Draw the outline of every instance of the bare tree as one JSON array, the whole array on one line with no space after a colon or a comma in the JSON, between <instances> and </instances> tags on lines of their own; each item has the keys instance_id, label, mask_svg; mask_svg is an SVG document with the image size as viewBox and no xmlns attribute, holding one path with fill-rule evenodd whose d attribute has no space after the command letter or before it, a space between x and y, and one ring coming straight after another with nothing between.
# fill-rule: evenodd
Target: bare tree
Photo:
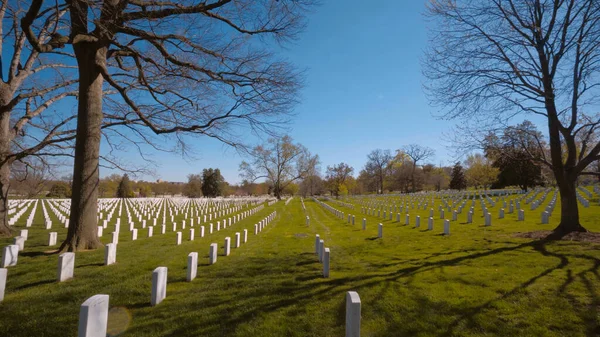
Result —
<instances>
[{"instance_id":1,"label":"bare tree","mask_svg":"<svg viewBox=\"0 0 600 337\"><path fill-rule=\"evenodd\" d=\"M273 128L283 121L295 103L300 81L298 73L287 63L276 59L269 51L269 36L280 42L293 37L304 26L304 14L313 1L228 0L194 1L111 0L107 1L76 0L47 2L45 8L43 0L33 0L21 23L31 45L39 52L51 52L71 44L78 64L79 90L71 220L67 237L61 248L69 250L92 249L101 245L95 231L97 205L100 139L103 118L115 125L122 125L126 132L144 137L150 134L171 134L180 142L183 132L212 137L230 145L239 146L241 136L235 133L241 127L257 132L274 132ZM45 20L44 11L52 8L64 9L70 15L52 31L52 39L45 43L37 38L32 27L33 22ZM103 116L103 88L105 83L117 93L109 97L106 112Z\"/></svg>"},{"instance_id":2,"label":"bare tree","mask_svg":"<svg viewBox=\"0 0 600 337\"><path fill-rule=\"evenodd\" d=\"M433 149L416 144L409 144L411 145L404 146L402 150L412 161L411 177L411 181L412 193L416 192L415 171L416 173L417 163L421 161L431 157L435 153Z\"/></svg>"},{"instance_id":3,"label":"bare tree","mask_svg":"<svg viewBox=\"0 0 600 337\"><path fill-rule=\"evenodd\" d=\"M51 176L50 168L43 160L35 160L35 156L32 160L23 160L15 161L11 170L11 174L13 182L11 184L11 190L27 198L33 198L40 195L47 185Z\"/></svg>"},{"instance_id":4,"label":"bare tree","mask_svg":"<svg viewBox=\"0 0 600 337\"><path fill-rule=\"evenodd\" d=\"M354 168L343 162L332 166L327 166L326 176L326 180L330 191L335 197L339 197L342 188L346 182L352 175L354 171Z\"/></svg>"},{"instance_id":5,"label":"bare tree","mask_svg":"<svg viewBox=\"0 0 600 337\"><path fill-rule=\"evenodd\" d=\"M547 122L550 150L549 156L542 156L536 159L550 168L554 174L561 196L561 221L553 232L559 236L576 231L586 231L580 224L576 193L577 176L598 173L585 170L594 161L600 159L600 142L594 140L600 123L600 116L595 105L600 97L598 82L600 73L600 4L595 0L564 0L542 1L503 0L465 1L432 1L428 9L435 26L423 70L430 81L428 89L433 101L446 108L445 117L471 119L492 124L505 123L518 114L535 114L544 117Z\"/></svg>"},{"instance_id":6,"label":"bare tree","mask_svg":"<svg viewBox=\"0 0 600 337\"><path fill-rule=\"evenodd\" d=\"M256 146L250 153L252 160L250 163L243 161L240 165L240 176L244 179L253 182L259 179L266 179L273 184L273 191L277 199L281 199L281 192L292 183L305 177L314 172L319 163L318 155L311 155L309 151L302 145L298 143L294 144L292 138L288 136L280 138L270 138L265 145Z\"/></svg>"},{"instance_id":7,"label":"bare tree","mask_svg":"<svg viewBox=\"0 0 600 337\"><path fill-rule=\"evenodd\" d=\"M386 150L376 149L369 153L367 157L369 159L365 165L365 172L370 175L376 178L377 183L377 187L376 189L378 194L383 193L384 189L384 181L389 171L389 164L393 157L392 156L390 150Z\"/></svg>"},{"instance_id":8,"label":"bare tree","mask_svg":"<svg viewBox=\"0 0 600 337\"><path fill-rule=\"evenodd\" d=\"M58 101L68 97L76 96L73 77L70 69L75 67L69 64L70 55L66 52L52 53L43 56L27 44L25 34L19 25L19 21L29 3L25 1L16 0L0 2L0 180L0 236L10 236L11 232L8 223L8 198L10 187L11 167L16 163L27 163L27 157L32 156L42 157L59 156L70 153L68 142L75 138L74 121L74 113L67 109L45 113L55 106ZM33 25L31 34L39 41L45 43L51 40L51 29L59 24L59 19L66 13L61 10L46 11L46 19L38 25ZM25 166L30 179L32 165Z\"/></svg>"}]
</instances>

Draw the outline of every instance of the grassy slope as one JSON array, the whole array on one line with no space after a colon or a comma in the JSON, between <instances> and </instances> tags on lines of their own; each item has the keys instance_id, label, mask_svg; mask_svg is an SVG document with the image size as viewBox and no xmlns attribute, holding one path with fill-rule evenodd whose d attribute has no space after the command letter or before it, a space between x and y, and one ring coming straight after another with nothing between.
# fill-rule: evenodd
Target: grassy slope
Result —
<instances>
[{"instance_id":1,"label":"grassy slope","mask_svg":"<svg viewBox=\"0 0 600 337\"><path fill-rule=\"evenodd\" d=\"M299 199L294 199L287 207L281 202L225 230L191 242L186 229L182 246L175 246L175 235L167 225L167 234L146 238L145 230L139 230L137 242L131 242L123 220L116 265L103 267L103 251L77 253L74 280L59 284L55 283L57 255L39 255L46 250L47 231L39 226L30 230L30 237L16 267L10 267L6 299L0 305L0 336L75 336L80 303L94 294L109 293L112 310L108 325L113 333L125 331L124 336L340 336L344 333L345 291L357 290L362 300L362 336L429 336L450 335L473 336L580 336L600 334L600 282L598 272L600 257L598 245L573 242L542 243L512 237L513 232L554 228L559 215L558 205L549 225L539 225L539 210L531 211L526 207L527 222L516 222L516 214L508 214L504 220L497 220L497 206L492 210L493 227L482 227L483 219L477 202L473 224L466 225L466 211L451 226L451 236L442 236L442 221L436 218L434 231L425 231L428 212L411 210L411 225L376 218L359 214L360 206L354 211L332 204L339 209L356 215L357 221L354 227L337 218L313 201L304 201L312 224L305 226ZM217 264L208 267L208 247L213 241L223 245L224 238L244 229L249 230L249 242L227 257L219 256ZM149 307L152 270L159 266L169 267L167 299L157 307ZM317 232L331 250L331 275L328 280L321 277L321 265L314 254L314 236ZM582 223L592 231L600 231L600 209L597 198L589 209L582 209ZM187 253L199 251L198 278L191 283L185 282ZM256 237L252 225L274 210L278 211L277 218ZM384 239L377 239L378 222L384 223ZM421 229L414 228L414 217L421 214ZM359 228L362 217L368 218L367 231ZM110 235L104 234L103 241L108 242Z\"/></svg>"}]
</instances>

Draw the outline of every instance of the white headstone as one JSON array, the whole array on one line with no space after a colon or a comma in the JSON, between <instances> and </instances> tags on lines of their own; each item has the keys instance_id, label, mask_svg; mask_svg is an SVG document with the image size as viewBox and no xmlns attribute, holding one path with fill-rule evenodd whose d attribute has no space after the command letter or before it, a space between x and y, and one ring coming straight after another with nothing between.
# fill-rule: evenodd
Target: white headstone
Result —
<instances>
[{"instance_id":1,"label":"white headstone","mask_svg":"<svg viewBox=\"0 0 600 337\"><path fill-rule=\"evenodd\" d=\"M8 245L3 248L2 259L0 264L0 268L5 268L10 266L14 266L17 264L18 256L18 246L16 245Z\"/></svg>"},{"instance_id":2,"label":"white headstone","mask_svg":"<svg viewBox=\"0 0 600 337\"><path fill-rule=\"evenodd\" d=\"M240 247L241 239L240 241L241 237L241 236L239 232L236 232L235 235L234 239L234 243L233 247L235 248L239 248Z\"/></svg>"},{"instance_id":3,"label":"white headstone","mask_svg":"<svg viewBox=\"0 0 600 337\"><path fill-rule=\"evenodd\" d=\"M230 237L226 237L225 239L224 246L224 254L225 256L229 256L230 255L231 243L231 239Z\"/></svg>"},{"instance_id":4,"label":"white headstone","mask_svg":"<svg viewBox=\"0 0 600 337\"><path fill-rule=\"evenodd\" d=\"M7 275L8 269L4 268L0 268L0 302L2 302L4 298L5 294L6 284L7 279Z\"/></svg>"},{"instance_id":5,"label":"white headstone","mask_svg":"<svg viewBox=\"0 0 600 337\"><path fill-rule=\"evenodd\" d=\"M330 250L329 248L325 248L324 250L323 259L323 274L324 278L328 278L329 277L330 265Z\"/></svg>"},{"instance_id":6,"label":"white headstone","mask_svg":"<svg viewBox=\"0 0 600 337\"><path fill-rule=\"evenodd\" d=\"M247 242L248 234L248 230L246 229L244 229L243 234L244 232L243 237L243 243L246 243Z\"/></svg>"},{"instance_id":7,"label":"white headstone","mask_svg":"<svg viewBox=\"0 0 600 337\"><path fill-rule=\"evenodd\" d=\"M324 248L324 240L320 239L322 240L319 240L319 261L322 262L323 262Z\"/></svg>"},{"instance_id":8,"label":"white headstone","mask_svg":"<svg viewBox=\"0 0 600 337\"><path fill-rule=\"evenodd\" d=\"M136 229L134 228L131 232L132 237L131 240L133 241L137 240L138 229Z\"/></svg>"},{"instance_id":9,"label":"white headstone","mask_svg":"<svg viewBox=\"0 0 600 337\"><path fill-rule=\"evenodd\" d=\"M522 210L521 208L518 212L518 221L523 221L525 220L525 216L523 208Z\"/></svg>"},{"instance_id":10,"label":"white headstone","mask_svg":"<svg viewBox=\"0 0 600 337\"><path fill-rule=\"evenodd\" d=\"M182 241L182 234L181 232L177 232L176 235L176 245L181 245Z\"/></svg>"},{"instance_id":11,"label":"white headstone","mask_svg":"<svg viewBox=\"0 0 600 337\"><path fill-rule=\"evenodd\" d=\"M213 243L210 245L209 252L209 264L213 264L216 263L217 259L217 255L218 245L217 243Z\"/></svg>"},{"instance_id":12,"label":"white headstone","mask_svg":"<svg viewBox=\"0 0 600 337\"><path fill-rule=\"evenodd\" d=\"M112 243L105 245L105 261L104 265L111 265L115 263L116 261L116 249L117 245Z\"/></svg>"},{"instance_id":13,"label":"white headstone","mask_svg":"<svg viewBox=\"0 0 600 337\"><path fill-rule=\"evenodd\" d=\"M86 300L80 307L78 333L78 337L106 337L108 316L109 300L109 295L94 295Z\"/></svg>"},{"instance_id":14,"label":"white headstone","mask_svg":"<svg viewBox=\"0 0 600 337\"><path fill-rule=\"evenodd\" d=\"M197 269L198 253L196 252L191 252L193 253L189 253L187 263L187 274L186 279L189 283L190 282L196 278L197 273Z\"/></svg>"},{"instance_id":15,"label":"white headstone","mask_svg":"<svg viewBox=\"0 0 600 337\"><path fill-rule=\"evenodd\" d=\"M346 295L346 337L360 337L361 310L361 301L358 293L353 291L349 291Z\"/></svg>"},{"instance_id":16,"label":"white headstone","mask_svg":"<svg viewBox=\"0 0 600 337\"><path fill-rule=\"evenodd\" d=\"M18 246L18 250L21 251L25 250L24 249L25 238L24 240L24 238L20 236L17 236L13 238L13 244Z\"/></svg>"},{"instance_id":17,"label":"white headstone","mask_svg":"<svg viewBox=\"0 0 600 337\"><path fill-rule=\"evenodd\" d=\"M67 252L59 255L58 266L58 282L62 282L69 279L73 278L74 269L75 253Z\"/></svg>"},{"instance_id":18,"label":"white headstone","mask_svg":"<svg viewBox=\"0 0 600 337\"><path fill-rule=\"evenodd\" d=\"M57 232L50 232L49 235L48 246L52 246L56 245L57 241Z\"/></svg>"},{"instance_id":19,"label":"white headstone","mask_svg":"<svg viewBox=\"0 0 600 337\"><path fill-rule=\"evenodd\" d=\"M25 241L26 240L28 239L28 230L26 229L22 229L24 230L20 230L20 232L19 236L23 237Z\"/></svg>"},{"instance_id":20,"label":"white headstone","mask_svg":"<svg viewBox=\"0 0 600 337\"><path fill-rule=\"evenodd\" d=\"M382 238L383 236L383 224L379 223L378 230L378 238Z\"/></svg>"},{"instance_id":21,"label":"white headstone","mask_svg":"<svg viewBox=\"0 0 600 337\"><path fill-rule=\"evenodd\" d=\"M152 274L152 283L151 302L151 306L155 306L159 304L163 301L166 296L167 276L167 267L157 267Z\"/></svg>"}]
</instances>

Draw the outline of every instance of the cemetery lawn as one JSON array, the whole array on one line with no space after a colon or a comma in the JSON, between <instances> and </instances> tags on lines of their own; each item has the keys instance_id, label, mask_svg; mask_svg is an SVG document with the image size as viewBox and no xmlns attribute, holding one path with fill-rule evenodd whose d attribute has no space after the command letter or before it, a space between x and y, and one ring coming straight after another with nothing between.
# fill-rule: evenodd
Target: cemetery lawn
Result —
<instances>
[{"instance_id":1,"label":"cemetery lawn","mask_svg":"<svg viewBox=\"0 0 600 337\"><path fill-rule=\"evenodd\" d=\"M76 336L80 304L95 294L110 294L109 336L343 336L345 329L345 292L357 290L362 302L361 336L600 336L600 244L571 241L549 242L515 237L516 232L554 229L561 213L559 204L548 225L540 225L540 209L531 212L526 206L526 222L516 222L517 213L507 214L505 219L498 220L498 206L492 208L492 227L485 227L478 204L472 224L466 224L466 211L451 223L451 235L443 236L443 221L436 210L434 231L427 231L427 210L411 210L411 225L404 225L404 212L400 223L362 214L356 199L354 210L329 202L333 207L356 216L356 225L348 224L312 200L305 199L306 213L302 210L300 199L296 197L287 206L281 201L226 229L200 238L190 241L188 229L183 231L183 245L175 246L175 235L167 225L167 234L161 235L158 225L152 238L146 238L146 230L138 230L138 241L132 242L126 227L122 225L115 266L103 266L104 249L76 253L74 279L63 283L56 283L58 255L48 254L47 231L39 225L30 228L24 251L20 253L17 266L9 267L5 300L0 303L0 336ZM150 307L151 273L158 266L168 266L167 298L156 307ZM319 234L331 251L331 272L329 278L322 278L322 266L314 253L315 234ZM600 207L596 198L588 209L580 208L582 224L591 231L600 232ZM223 240L248 228L248 242L226 257L222 255ZM187 257L189 252L199 252L198 277L192 282L185 282ZM259 234L254 236L254 224L277 209L277 217ZM216 265L208 265L209 244L219 243L219 256ZM384 224L383 238L377 238L377 223ZM421 228L415 228L413 217L421 215ZM109 230L101 239L105 244L110 240ZM59 241L65 237L65 229L59 228ZM0 239L0 247L12 242L8 239ZM361 225L363 216L367 221L366 232ZM305 215L311 218L309 227L305 225ZM14 226L23 229L24 222Z\"/></svg>"}]
</instances>

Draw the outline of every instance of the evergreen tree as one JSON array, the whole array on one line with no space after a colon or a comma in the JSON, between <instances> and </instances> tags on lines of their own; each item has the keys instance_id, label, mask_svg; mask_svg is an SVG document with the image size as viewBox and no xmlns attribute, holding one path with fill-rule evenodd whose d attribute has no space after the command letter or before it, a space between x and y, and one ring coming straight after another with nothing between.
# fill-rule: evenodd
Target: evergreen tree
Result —
<instances>
[{"instance_id":1,"label":"evergreen tree","mask_svg":"<svg viewBox=\"0 0 600 337\"><path fill-rule=\"evenodd\" d=\"M467 185L463 167L462 166L458 161L454 166L452 170L451 177L450 185L450 189L454 189L459 190L466 189Z\"/></svg>"},{"instance_id":2,"label":"evergreen tree","mask_svg":"<svg viewBox=\"0 0 600 337\"><path fill-rule=\"evenodd\" d=\"M221 174L219 169L214 169L211 168L203 170L202 179L202 192L204 196L211 197L215 197L223 194L223 190L222 188L224 184L225 180Z\"/></svg>"},{"instance_id":3,"label":"evergreen tree","mask_svg":"<svg viewBox=\"0 0 600 337\"><path fill-rule=\"evenodd\" d=\"M117 189L117 197L120 198L129 198L135 196L131 187L131 183L127 174L125 174L122 178Z\"/></svg>"}]
</instances>

